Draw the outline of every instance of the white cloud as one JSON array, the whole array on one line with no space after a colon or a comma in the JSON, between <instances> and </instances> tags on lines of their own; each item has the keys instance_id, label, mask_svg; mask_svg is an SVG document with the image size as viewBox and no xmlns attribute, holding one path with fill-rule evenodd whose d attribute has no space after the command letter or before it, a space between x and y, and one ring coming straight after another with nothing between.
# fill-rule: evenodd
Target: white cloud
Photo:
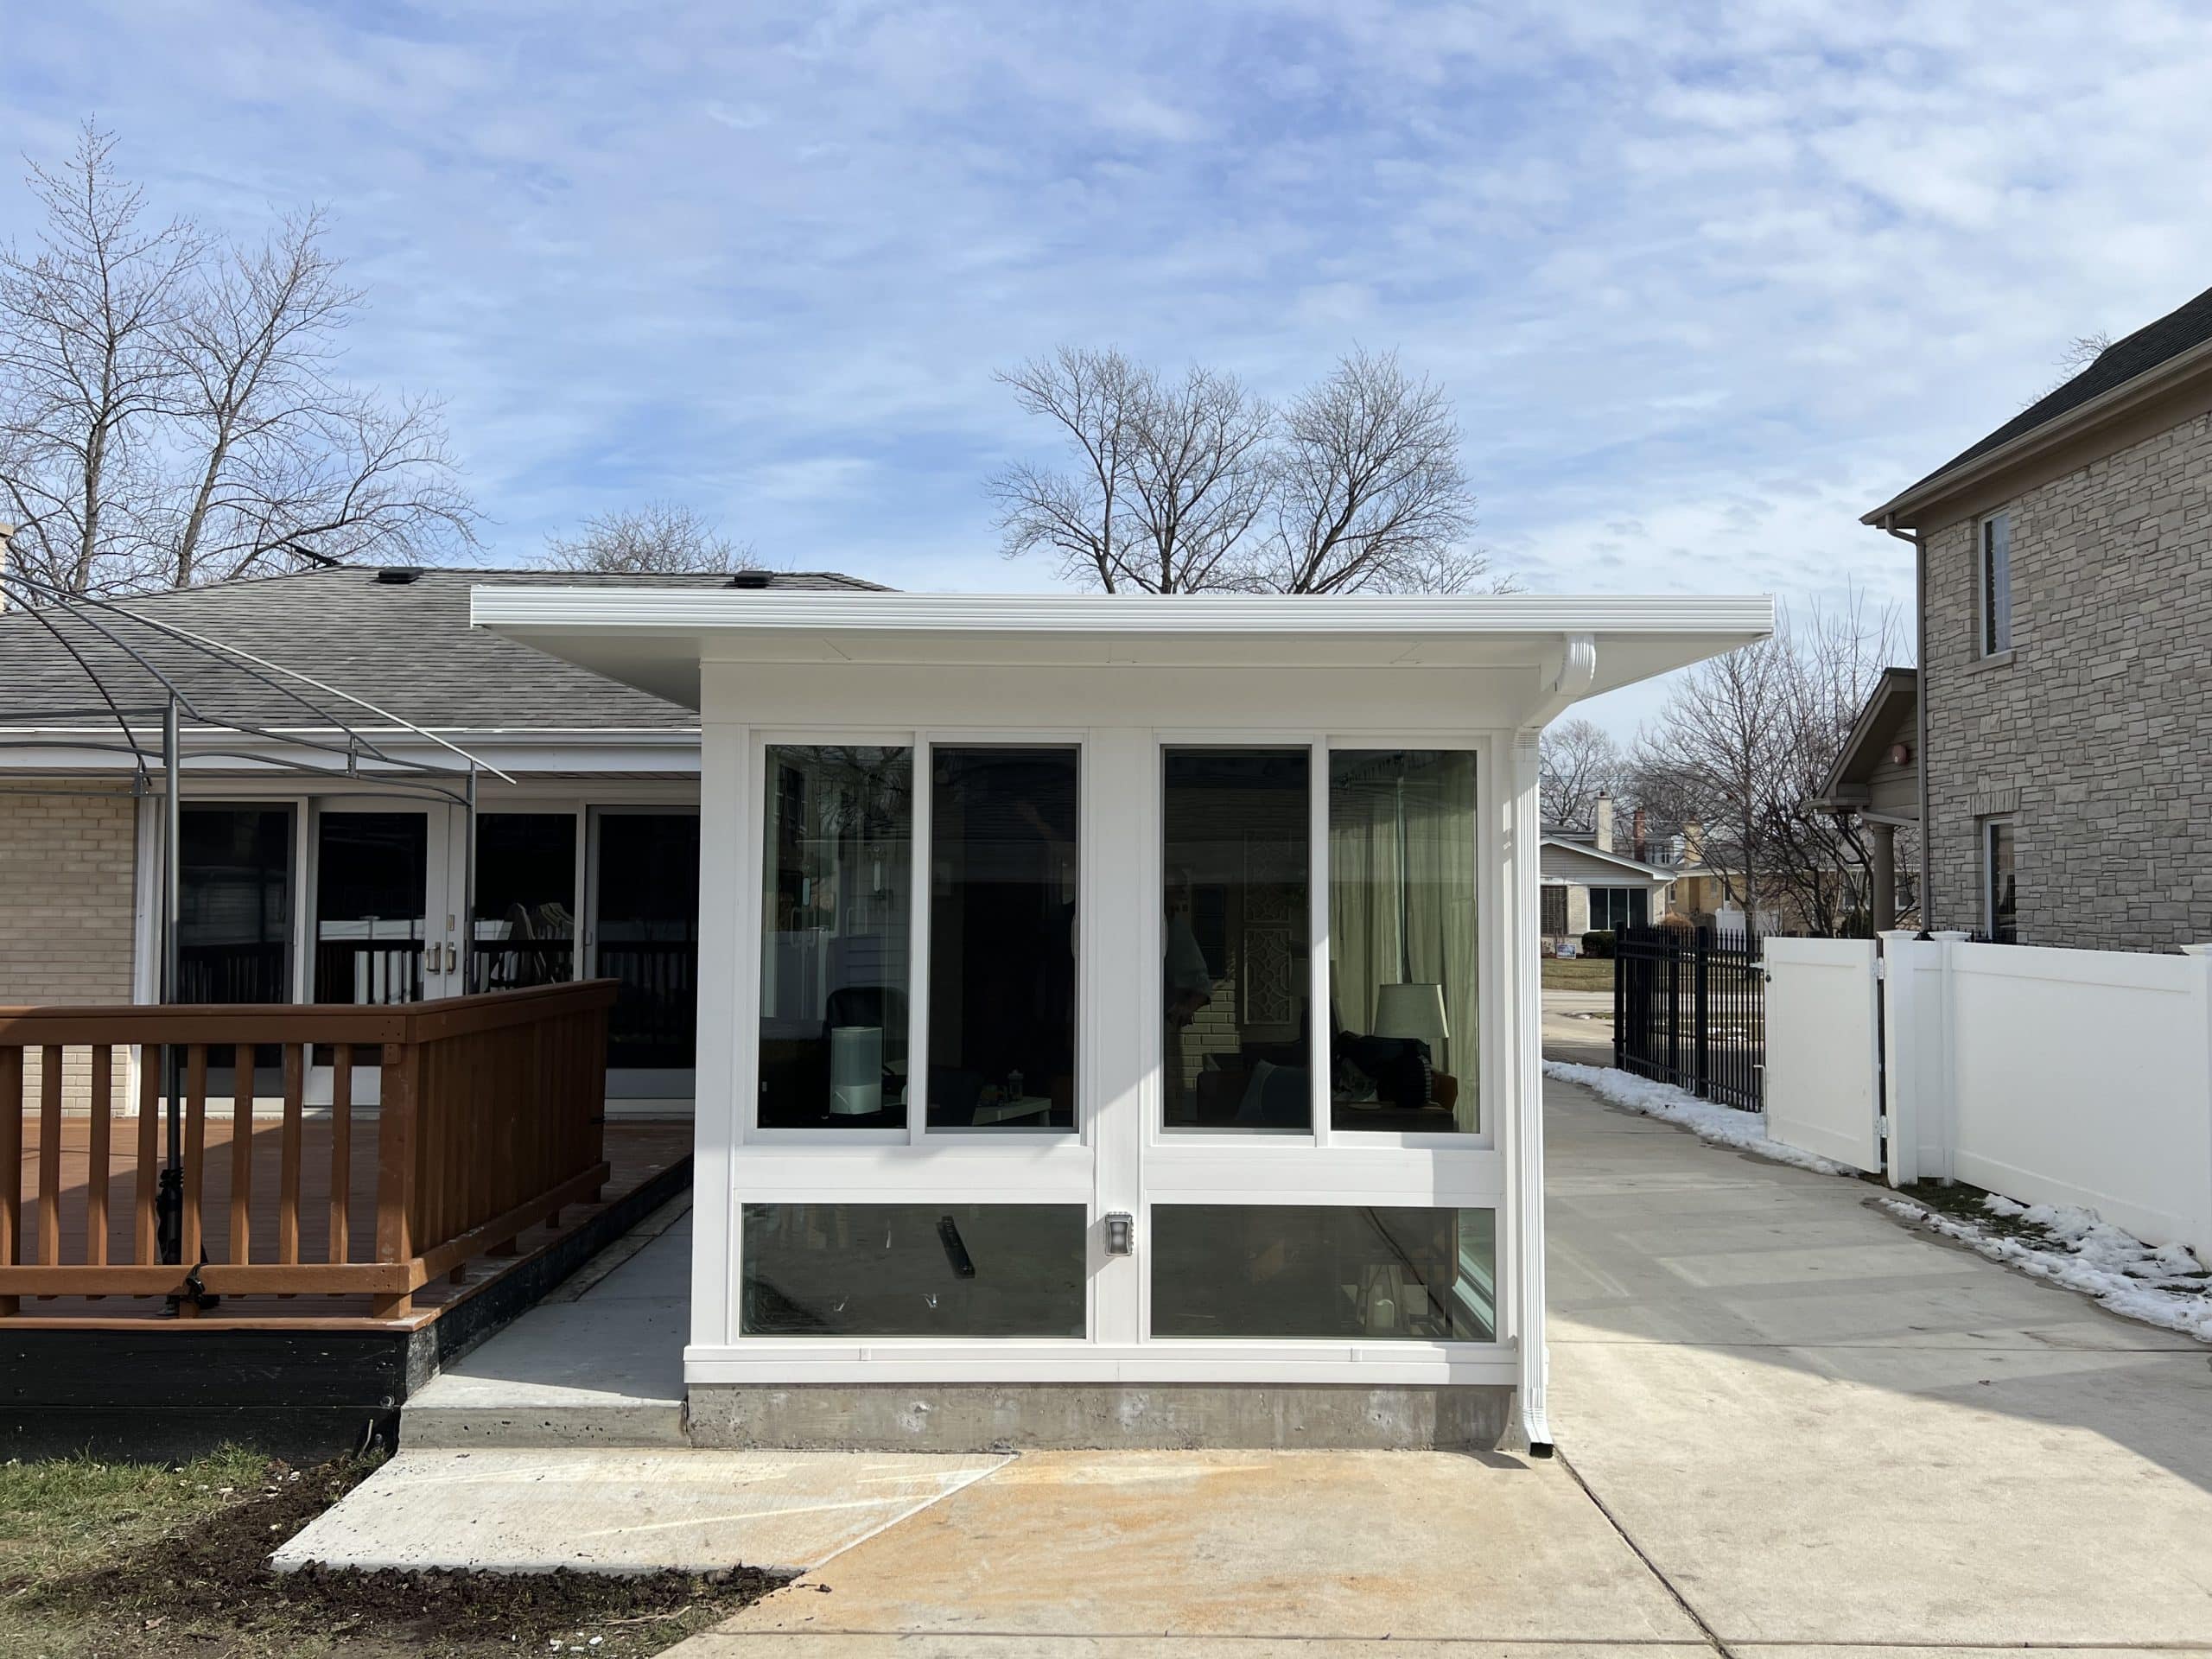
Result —
<instances>
[{"instance_id":1,"label":"white cloud","mask_svg":"<svg viewBox=\"0 0 2212 1659\"><path fill-rule=\"evenodd\" d=\"M2191 0L2110 0L2094 7L1729 0L1690 12L1655 0L1510 1L1480 8L1337 0L1219 7L806 4L629 8L514 3L454 13L186 0L175 5L12 8L0 79L0 146L52 156L88 111L113 124L157 201L237 226L277 204L324 200L374 308L351 340L355 372L448 395L456 439L511 555L586 512L645 495L687 498L779 559L973 589L1051 580L998 558L981 480L1045 436L1020 422L989 370L1069 339L1222 364L1280 395L1313 376L1352 340L1397 348L1457 395L1487 544L1535 586L1619 589L1904 590L1904 553L1856 516L2011 415L2075 334L2136 327L2212 282L2212 16ZM26 229L22 193L0 189L0 235Z\"/></svg>"}]
</instances>

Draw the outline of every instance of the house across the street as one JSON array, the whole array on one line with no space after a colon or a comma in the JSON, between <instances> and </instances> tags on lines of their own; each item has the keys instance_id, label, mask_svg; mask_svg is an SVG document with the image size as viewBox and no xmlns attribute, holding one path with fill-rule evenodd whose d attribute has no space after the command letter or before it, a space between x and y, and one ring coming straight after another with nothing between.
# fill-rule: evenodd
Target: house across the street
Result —
<instances>
[{"instance_id":1,"label":"house across the street","mask_svg":"<svg viewBox=\"0 0 2212 1659\"><path fill-rule=\"evenodd\" d=\"M1593 828L1586 831L1552 826L1545 830L1541 854L1541 924L1544 947L1554 950L1590 931L1611 931L1656 923L1669 912L1675 872L1648 860L1643 848L1632 841L1627 852L1616 847L1615 802L1603 794L1595 804Z\"/></svg>"}]
</instances>

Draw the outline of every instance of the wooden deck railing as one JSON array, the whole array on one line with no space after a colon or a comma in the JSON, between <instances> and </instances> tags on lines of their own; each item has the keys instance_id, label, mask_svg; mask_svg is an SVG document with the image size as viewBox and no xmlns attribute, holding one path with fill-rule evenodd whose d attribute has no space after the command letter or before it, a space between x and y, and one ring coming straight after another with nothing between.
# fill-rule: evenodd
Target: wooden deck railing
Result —
<instances>
[{"instance_id":1,"label":"wooden deck railing","mask_svg":"<svg viewBox=\"0 0 2212 1659\"><path fill-rule=\"evenodd\" d=\"M617 987L600 980L404 1005L0 1008L0 1318L21 1313L23 1298L172 1296L198 1264L198 1287L222 1298L367 1296L373 1319L408 1315L415 1291L478 1255L503 1253L524 1230L597 1194L608 1175L602 1148L607 1022ZM183 1132L181 1264L162 1264L156 1241L156 1186L166 1150L162 1045L181 1051ZM251 1106L266 1079L277 1084L282 1112L256 1132ZM329 1104L305 1104L309 1068L329 1068ZM82 1130L82 1188L65 1180L65 1149ZM65 1109L65 1072L89 1084L90 1109ZM118 1112L115 1083L135 1057L137 1096ZM374 1106L353 1098L364 1066L381 1074ZM256 1153L275 1139L275 1168L256 1172ZM26 1092L28 1052L38 1053L36 1098ZM118 1143L132 1173L116 1194ZM357 1139L374 1166L357 1167ZM24 1179L35 1137L35 1175Z\"/></svg>"}]
</instances>

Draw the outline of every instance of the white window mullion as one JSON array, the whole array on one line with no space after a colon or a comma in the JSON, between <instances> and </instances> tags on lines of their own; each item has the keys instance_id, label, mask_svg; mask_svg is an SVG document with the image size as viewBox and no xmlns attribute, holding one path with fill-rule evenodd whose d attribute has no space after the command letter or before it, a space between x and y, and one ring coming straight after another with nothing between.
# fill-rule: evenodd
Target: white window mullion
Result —
<instances>
[{"instance_id":1,"label":"white window mullion","mask_svg":"<svg viewBox=\"0 0 2212 1659\"><path fill-rule=\"evenodd\" d=\"M1310 1105L1315 1147L1326 1148L1332 1134L1332 1084L1331 1058L1335 1020L1331 992L1329 800L1330 745L1325 736L1314 740L1309 767L1309 1034Z\"/></svg>"},{"instance_id":2,"label":"white window mullion","mask_svg":"<svg viewBox=\"0 0 2212 1659\"><path fill-rule=\"evenodd\" d=\"M912 740L910 836L912 868L908 922L907 1004L910 1021L907 1037L906 1101L908 1144L919 1147L925 1133L929 1072L930 946L934 887L932 857L933 753L937 737L929 732L916 732Z\"/></svg>"}]
</instances>

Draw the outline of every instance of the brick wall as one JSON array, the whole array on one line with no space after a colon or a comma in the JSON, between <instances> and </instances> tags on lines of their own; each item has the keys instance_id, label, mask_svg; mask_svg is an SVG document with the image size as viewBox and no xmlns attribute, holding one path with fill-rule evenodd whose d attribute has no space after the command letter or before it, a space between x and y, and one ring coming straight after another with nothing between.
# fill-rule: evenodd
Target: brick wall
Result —
<instances>
[{"instance_id":1,"label":"brick wall","mask_svg":"<svg viewBox=\"0 0 2212 1659\"><path fill-rule=\"evenodd\" d=\"M131 999L136 825L135 803L127 796L0 793L0 1005L128 1003ZM89 1096L84 1056L73 1053L65 1073L65 1101L81 1109ZM27 1054L27 1088L35 1100L40 1057ZM123 1092L123 1067L118 1066L118 1093Z\"/></svg>"},{"instance_id":2,"label":"brick wall","mask_svg":"<svg viewBox=\"0 0 2212 1659\"><path fill-rule=\"evenodd\" d=\"M2169 950L2183 943L2212 941L2212 416L2198 416L2002 504L2012 513L2012 660L1978 660L1975 521L1960 521L1929 536L1927 766L1935 925L1980 929L1980 822L1995 814L2014 814L2019 935L2025 943L2085 948Z\"/></svg>"}]
</instances>

